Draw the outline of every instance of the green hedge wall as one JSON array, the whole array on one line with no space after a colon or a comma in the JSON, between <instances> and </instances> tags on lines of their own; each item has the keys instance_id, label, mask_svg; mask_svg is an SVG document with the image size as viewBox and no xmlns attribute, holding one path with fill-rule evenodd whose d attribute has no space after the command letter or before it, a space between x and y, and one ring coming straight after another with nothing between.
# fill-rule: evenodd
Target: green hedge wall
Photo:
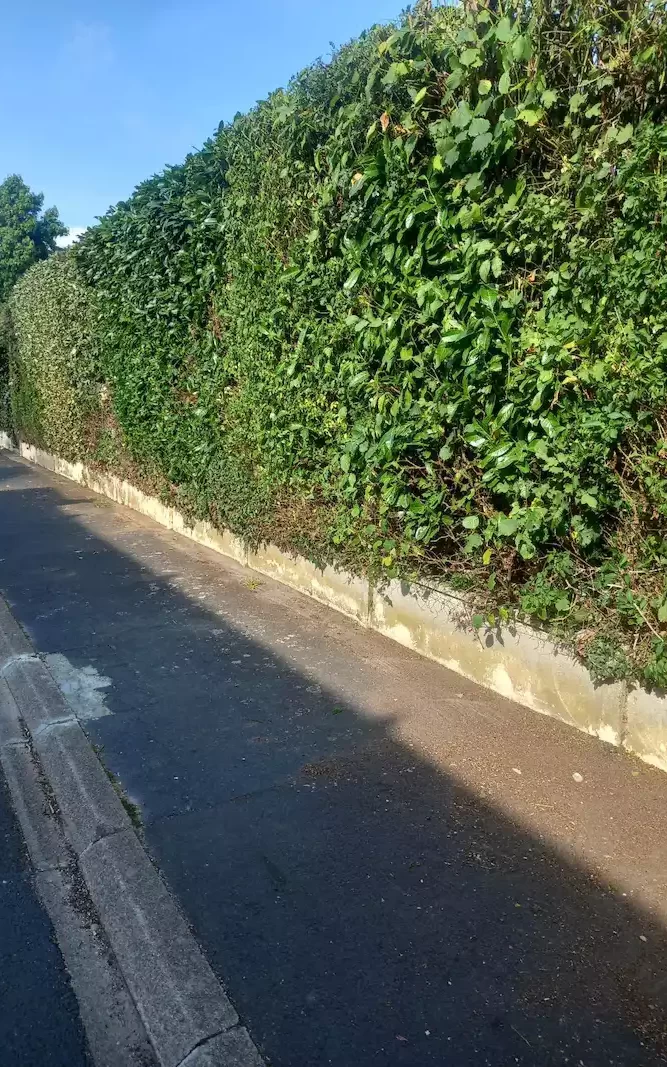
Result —
<instances>
[{"instance_id":1,"label":"green hedge wall","mask_svg":"<svg viewBox=\"0 0 667 1067\"><path fill-rule=\"evenodd\" d=\"M4 303L0 303L0 430L8 431L12 425L10 388L9 381L9 364L12 345L12 324L8 306Z\"/></svg>"},{"instance_id":2,"label":"green hedge wall","mask_svg":"<svg viewBox=\"0 0 667 1067\"><path fill-rule=\"evenodd\" d=\"M667 685L667 432L665 428L667 332L665 68L667 32L663 10L647 3L561 5L550 2L455 9L421 4L397 26L374 29L219 131L199 152L142 185L91 229L74 255L33 268L11 299L17 326L13 408L18 431L66 454L96 459L149 480L189 513L356 569L390 575L437 575L472 593L476 625L493 625L515 612L540 621L575 647L599 679L640 676L647 683ZM39 293L53 285L53 315ZM53 402L56 379L66 399Z\"/></svg>"},{"instance_id":3,"label":"green hedge wall","mask_svg":"<svg viewBox=\"0 0 667 1067\"><path fill-rule=\"evenodd\" d=\"M30 268L15 285L9 302L11 387L10 398L13 424L22 438L69 459L78 459L86 455L90 442L89 425L92 413L99 408L99 390L96 367L96 340L92 332L91 293L72 256L58 253Z\"/></svg>"}]
</instances>

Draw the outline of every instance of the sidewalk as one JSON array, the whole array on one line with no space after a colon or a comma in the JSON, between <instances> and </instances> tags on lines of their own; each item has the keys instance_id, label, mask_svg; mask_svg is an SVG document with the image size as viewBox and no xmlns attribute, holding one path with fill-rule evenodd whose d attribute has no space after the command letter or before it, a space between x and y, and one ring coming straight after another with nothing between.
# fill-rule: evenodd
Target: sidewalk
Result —
<instances>
[{"instance_id":1,"label":"sidewalk","mask_svg":"<svg viewBox=\"0 0 667 1067\"><path fill-rule=\"evenodd\" d=\"M667 776L595 741L489 693L287 589L224 560L75 485L0 453L0 591L80 711L86 731L139 810L146 845L179 899L209 960L271 1067L523 1064L643 1065L666 1063Z\"/></svg>"}]
</instances>

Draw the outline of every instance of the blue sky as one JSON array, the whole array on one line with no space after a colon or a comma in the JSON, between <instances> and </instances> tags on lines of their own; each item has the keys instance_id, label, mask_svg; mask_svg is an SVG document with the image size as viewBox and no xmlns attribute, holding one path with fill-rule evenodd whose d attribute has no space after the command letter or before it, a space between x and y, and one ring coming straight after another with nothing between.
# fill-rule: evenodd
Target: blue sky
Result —
<instances>
[{"instance_id":1,"label":"blue sky","mask_svg":"<svg viewBox=\"0 0 667 1067\"><path fill-rule=\"evenodd\" d=\"M56 205L66 226L85 227L117 201L127 197L136 184L169 163L178 163L212 133L219 122L247 109L314 59L330 54L330 43L341 44L374 23L394 19L405 5L405 0L258 0L248 3L232 0L59 0L19 0L3 10L0 74L0 181L9 173L20 173L33 190L45 193L45 206Z\"/></svg>"}]
</instances>

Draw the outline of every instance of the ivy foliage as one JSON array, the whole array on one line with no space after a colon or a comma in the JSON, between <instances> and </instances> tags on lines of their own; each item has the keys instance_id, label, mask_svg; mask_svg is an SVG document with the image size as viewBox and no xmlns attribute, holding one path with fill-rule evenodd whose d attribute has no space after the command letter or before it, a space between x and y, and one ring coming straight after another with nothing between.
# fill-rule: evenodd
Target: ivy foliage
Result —
<instances>
[{"instance_id":1,"label":"ivy foliage","mask_svg":"<svg viewBox=\"0 0 667 1067\"><path fill-rule=\"evenodd\" d=\"M89 453L91 419L99 407L99 391L95 361L96 344L92 331L90 291L76 267L71 253L57 253L50 258L31 267L14 287L8 304L12 335L9 339L10 396L13 424L23 438L67 459L79 459Z\"/></svg>"},{"instance_id":2,"label":"ivy foliage","mask_svg":"<svg viewBox=\"0 0 667 1067\"><path fill-rule=\"evenodd\" d=\"M12 350L13 332L11 317L6 303L0 303L0 430L8 431L12 425L9 371L10 355Z\"/></svg>"},{"instance_id":3,"label":"ivy foliage","mask_svg":"<svg viewBox=\"0 0 667 1067\"><path fill-rule=\"evenodd\" d=\"M67 234L67 228L62 224L56 208L43 209L44 195L33 193L18 175L9 175L0 185L0 427L10 427L9 362L13 330L6 301L16 281L33 263L45 259L55 251L55 238Z\"/></svg>"},{"instance_id":4,"label":"ivy foliage","mask_svg":"<svg viewBox=\"0 0 667 1067\"><path fill-rule=\"evenodd\" d=\"M420 4L396 26L375 28L220 130L199 152L142 185L89 232L76 252L77 268L88 284L94 324L79 335L94 337L96 372L107 383L124 447L140 466L157 471L182 507L242 533L384 575L441 576L472 593L480 607L475 624L492 626L511 611L540 621L575 646L599 679L639 676L651 684L667 685L667 446L666 411L667 300L665 195L667 28L661 7L636 0L617 5L512 2L462 9ZM41 395L38 420L19 404L15 413L22 433L46 432ZM72 455L86 439L62 427ZM24 288L24 337L35 310ZM27 397L38 359L22 387Z\"/></svg>"}]
</instances>

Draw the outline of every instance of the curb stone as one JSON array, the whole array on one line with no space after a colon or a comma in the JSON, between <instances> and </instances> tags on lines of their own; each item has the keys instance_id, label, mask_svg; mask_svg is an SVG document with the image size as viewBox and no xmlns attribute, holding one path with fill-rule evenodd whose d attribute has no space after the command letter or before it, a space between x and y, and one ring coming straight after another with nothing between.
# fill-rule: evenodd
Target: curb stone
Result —
<instances>
[{"instance_id":1,"label":"curb stone","mask_svg":"<svg viewBox=\"0 0 667 1067\"><path fill-rule=\"evenodd\" d=\"M70 858L62 832L48 797L44 792L36 762L26 741L21 744L4 745L0 750L0 761L33 866L38 873L66 865Z\"/></svg>"},{"instance_id":2,"label":"curb stone","mask_svg":"<svg viewBox=\"0 0 667 1067\"><path fill-rule=\"evenodd\" d=\"M263 1067L264 1063L159 874L136 835L119 798L85 734L48 671L0 597L0 650L12 648L4 674L0 679L0 761L35 872L38 889L52 921L71 977L96 1067Z\"/></svg>"},{"instance_id":3,"label":"curb stone","mask_svg":"<svg viewBox=\"0 0 667 1067\"><path fill-rule=\"evenodd\" d=\"M75 858L64 834L58 806L21 723L19 711L4 680L0 680L0 763L35 874L37 892L49 916L75 992L89 1047L95 1067L159 1067L128 989L99 923L94 907L77 867Z\"/></svg>"},{"instance_id":4,"label":"curb stone","mask_svg":"<svg viewBox=\"0 0 667 1067\"><path fill-rule=\"evenodd\" d=\"M95 1067L159 1067L138 1013L85 889L70 866L41 872L36 875L37 889L51 919L59 946L67 966ZM100 1004L104 1005L104 1011L100 1013Z\"/></svg>"},{"instance_id":5,"label":"curb stone","mask_svg":"<svg viewBox=\"0 0 667 1067\"><path fill-rule=\"evenodd\" d=\"M15 657L6 665L3 675L15 701L19 707L21 716L27 727L35 736L44 725L75 721L74 714L44 663L35 654Z\"/></svg>"},{"instance_id":6,"label":"curb stone","mask_svg":"<svg viewBox=\"0 0 667 1067\"><path fill-rule=\"evenodd\" d=\"M130 829L101 839L87 849L80 859L83 875L159 1060L166 1067L177 1067L198 1044L237 1025L239 1017L220 986L134 831Z\"/></svg>"},{"instance_id":7,"label":"curb stone","mask_svg":"<svg viewBox=\"0 0 667 1067\"><path fill-rule=\"evenodd\" d=\"M237 1027L225 1033L213 1038L197 1048L182 1062L181 1067L218 1067L221 1063L228 1067L265 1067L245 1028Z\"/></svg>"},{"instance_id":8,"label":"curb stone","mask_svg":"<svg viewBox=\"0 0 667 1067\"><path fill-rule=\"evenodd\" d=\"M131 825L127 813L78 722L66 722L40 729L34 736L34 746L47 778L56 797L70 843L78 856L95 843L111 834L130 829Z\"/></svg>"},{"instance_id":9,"label":"curb stone","mask_svg":"<svg viewBox=\"0 0 667 1067\"><path fill-rule=\"evenodd\" d=\"M26 738L21 723L19 712L14 698L5 679L0 674L0 746L11 744L25 744Z\"/></svg>"},{"instance_id":10,"label":"curb stone","mask_svg":"<svg viewBox=\"0 0 667 1067\"><path fill-rule=\"evenodd\" d=\"M361 624L503 696L631 753L667 773L667 695L627 689L623 683L595 686L586 668L577 659L563 652L538 631L525 625L473 631L466 603L451 590L393 580L378 588L336 567L319 568L306 558L285 553L272 544L262 545L254 552L238 537L201 520L191 527L181 513L110 473L93 470L81 462L71 463L22 441L16 449L8 435L0 433L0 447L17 452L22 459L75 482L111 500L151 518L159 524L241 564L270 577L342 613Z\"/></svg>"}]
</instances>

